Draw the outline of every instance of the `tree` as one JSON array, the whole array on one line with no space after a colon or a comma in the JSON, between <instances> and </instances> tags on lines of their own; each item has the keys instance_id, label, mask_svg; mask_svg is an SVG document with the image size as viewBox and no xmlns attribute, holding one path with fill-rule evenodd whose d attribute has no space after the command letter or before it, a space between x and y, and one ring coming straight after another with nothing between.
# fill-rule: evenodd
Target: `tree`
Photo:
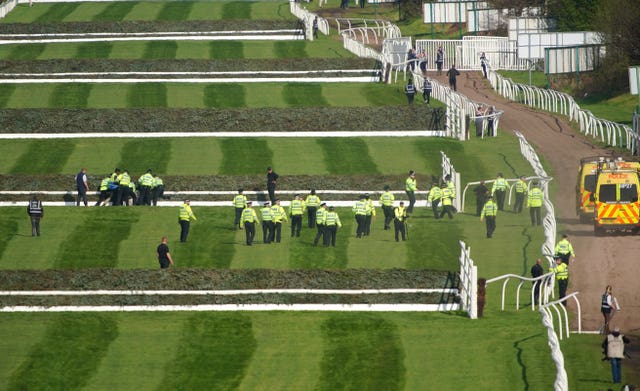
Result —
<instances>
[{"instance_id":1,"label":"tree","mask_svg":"<svg viewBox=\"0 0 640 391\"><path fill-rule=\"evenodd\" d=\"M607 56L613 56L628 60L628 65L640 65L640 28L640 1L636 0L609 0L603 1L597 12L597 30L602 32L603 37L607 50Z\"/></svg>"},{"instance_id":2,"label":"tree","mask_svg":"<svg viewBox=\"0 0 640 391\"><path fill-rule=\"evenodd\" d=\"M559 31L592 31L595 27L594 23L596 14L599 7L600 3L610 3L610 0L549 0L547 6L547 16L556 19Z\"/></svg>"},{"instance_id":3,"label":"tree","mask_svg":"<svg viewBox=\"0 0 640 391\"><path fill-rule=\"evenodd\" d=\"M488 3L490 8L501 9L509 9L510 14L518 17L522 16L524 9L529 8L540 8L544 11L545 4L545 0L489 0Z\"/></svg>"}]
</instances>

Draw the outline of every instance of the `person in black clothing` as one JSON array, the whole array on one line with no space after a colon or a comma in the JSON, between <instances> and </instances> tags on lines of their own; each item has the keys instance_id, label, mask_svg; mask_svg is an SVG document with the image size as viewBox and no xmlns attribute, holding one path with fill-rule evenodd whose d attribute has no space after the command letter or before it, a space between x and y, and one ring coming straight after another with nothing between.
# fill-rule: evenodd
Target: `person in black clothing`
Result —
<instances>
[{"instance_id":1,"label":"person in black clothing","mask_svg":"<svg viewBox=\"0 0 640 391\"><path fill-rule=\"evenodd\" d=\"M423 89L423 98L425 103L430 104L430 97L432 90L432 83L430 78L426 77L424 80Z\"/></svg>"},{"instance_id":2,"label":"person in black clothing","mask_svg":"<svg viewBox=\"0 0 640 391\"><path fill-rule=\"evenodd\" d=\"M416 89L411 78L409 78L408 82L404 89L406 95L408 99L408 104L412 106L414 98L416 91Z\"/></svg>"},{"instance_id":3,"label":"person in black clothing","mask_svg":"<svg viewBox=\"0 0 640 391\"><path fill-rule=\"evenodd\" d=\"M482 52L480 56L480 60L483 76L485 78L487 78L487 61L486 57L485 52Z\"/></svg>"},{"instance_id":4,"label":"person in black clothing","mask_svg":"<svg viewBox=\"0 0 640 391\"><path fill-rule=\"evenodd\" d=\"M274 204L276 199L275 194L276 183L278 178L279 178L279 175L273 171L272 167L267 167L267 187L269 195L270 201L273 205Z\"/></svg>"},{"instance_id":5,"label":"person in black clothing","mask_svg":"<svg viewBox=\"0 0 640 391\"><path fill-rule=\"evenodd\" d=\"M80 207L80 201L82 200L85 206L88 206L87 193L89 189L87 178L87 168L83 168L75 177L77 189L77 194L76 205Z\"/></svg>"},{"instance_id":6,"label":"person in black clothing","mask_svg":"<svg viewBox=\"0 0 640 391\"><path fill-rule=\"evenodd\" d=\"M317 16L316 16L313 21L312 26L314 40L318 38L318 20Z\"/></svg>"},{"instance_id":7,"label":"person in black clothing","mask_svg":"<svg viewBox=\"0 0 640 391\"><path fill-rule=\"evenodd\" d=\"M31 224L32 228L32 236L40 236L40 221L42 217L43 219L44 213L42 204L35 194L29 202L27 208L27 212L30 217Z\"/></svg>"},{"instance_id":8,"label":"person in black clothing","mask_svg":"<svg viewBox=\"0 0 640 391\"><path fill-rule=\"evenodd\" d=\"M169 266L174 266L174 262L171 256L169 249L167 245L167 237L162 237L161 243L157 248L157 254L161 269L165 269L170 267Z\"/></svg>"},{"instance_id":9,"label":"person in black clothing","mask_svg":"<svg viewBox=\"0 0 640 391\"><path fill-rule=\"evenodd\" d=\"M447 71L446 75L448 76L449 80L449 84L451 88L455 91L457 91L457 82L456 77L460 75L460 73L456 68L454 63L451 68Z\"/></svg>"},{"instance_id":10,"label":"person in black clothing","mask_svg":"<svg viewBox=\"0 0 640 391\"><path fill-rule=\"evenodd\" d=\"M485 184L485 181L481 181L479 185L473 190L476 195L476 216L480 216L485 203L489 194L489 191Z\"/></svg>"},{"instance_id":11,"label":"person in black clothing","mask_svg":"<svg viewBox=\"0 0 640 391\"><path fill-rule=\"evenodd\" d=\"M542 261L539 257L536 262L531 269L531 277L536 278L541 276L545 273L542 266ZM533 282L534 299L534 303L539 303L540 290L542 284L542 280L538 280Z\"/></svg>"}]
</instances>

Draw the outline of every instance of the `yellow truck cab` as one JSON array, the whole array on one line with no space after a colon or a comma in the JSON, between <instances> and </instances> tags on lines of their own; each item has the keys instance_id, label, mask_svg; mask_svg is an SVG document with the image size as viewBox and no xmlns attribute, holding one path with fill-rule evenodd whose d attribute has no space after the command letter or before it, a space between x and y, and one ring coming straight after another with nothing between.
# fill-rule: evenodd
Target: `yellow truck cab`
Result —
<instances>
[{"instance_id":1,"label":"yellow truck cab","mask_svg":"<svg viewBox=\"0 0 640 391\"><path fill-rule=\"evenodd\" d=\"M600 158L596 156L597 157L588 157L581 159L578 171L578 181L576 187L576 212L579 217L581 222L592 222L594 216L595 204L591 196L596 188L596 184L598 164Z\"/></svg>"},{"instance_id":2,"label":"yellow truck cab","mask_svg":"<svg viewBox=\"0 0 640 391\"><path fill-rule=\"evenodd\" d=\"M637 232L640 228L640 207L639 198L640 184L638 175L639 163L626 161L619 158L615 160L602 159L598 163L596 187L595 192L592 196L595 203L594 232L599 235L607 231L632 231Z\"/></svg>"}]
</instances>

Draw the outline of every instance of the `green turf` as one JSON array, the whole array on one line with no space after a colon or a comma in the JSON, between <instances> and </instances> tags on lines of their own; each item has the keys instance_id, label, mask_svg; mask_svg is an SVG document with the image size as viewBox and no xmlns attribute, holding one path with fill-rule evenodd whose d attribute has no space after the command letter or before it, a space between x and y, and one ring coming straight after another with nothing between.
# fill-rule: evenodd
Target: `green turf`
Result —
<instances>
[{"instance_id":1,"label":"green turf","mask_svg":"<svg viewBox=\"0 0 640 391\"><path fill-rule=\"evenodd\" d=\"M176 57L177 48L178 46L176 42L172 41L152 41L147 43L144 53L143 58L148 59L172 59Z\"/></svg>"},{"instance_id":2,"label":"green turf","mask_svg":"<svg viewBox=\"0 0 640 391\"><path fill-rule=\"evenodd\" d=\"M24 217L24 214L17 208L6 211L0 215L0 258L4 253L5 249L12 238L18 230L18 220Z\"/></svg>"},{"instance_id":3,"label":"green turf","mask_svg":"<svg viewBox=\"0 0 640 391\"><path fill-rule=\"evenodd\" d=\"M79 7L80 3L61 3L63 4L58 4L50 9L47 13L42 15L35 20L36 23L49 23L62 22L69 15L74 12L77 7Z\"/></svg>"},{"instance_id":4,"label":"green turf","mask_svg":"<svg viewBox=\"0 0 640 391\"><path fill-rule=\"evenodd\" d=\"M236 41L222 41L218 42L214 41L209 43L209 56L213 59L237 59L244 58L244 43Z\"/></svg>"},{"instance_id":5,"label":"green turf","mask_svg":"<svg viewBox=\"0 0 640 391\"><path fill-rule=\"evenodd\" d=\"M66 163L69 156L73 151L75 146L75 142L67 139L61 139L57 140L30 140L28 149L20 155L10 171L12 173L37 174L41 174L47 172L59 172ZM52 149L56 151L56 154L51 153Z\"/></svg>"},{"instance_id":6,"label":"green turf","mask_svg":"<svg viewBox=\"0 0 640 391\"><path fill-rule=\"evenodd\" d=\"M191 12L195 2L189 1L181 1L179 2L172 2L166 3L164 7L157 16L157 20L166 21L175 21L188 20Z\"/></svg>"},{"instance_id":7,"label":"green turf","mask_svg":"<svg viewBox=\"0 0 640 391\"><path fill-rule=\"evenodd\" d=\"M130 86L127 97L127 102L130 107L167 107L167 88L165 84L159 83L138 83Z\"/></svg>"},{"instance_id":8,"label":"green turf","mask_svg":"<svg viewBox=\"0 0 640 391\"><path fill-rule=\"evenodd\" d=\"M352 174L379 173L377 167L369 153L367 145L362 139L350 138L340 139L342 138L325 138L316 140L323 153L328 170L332 174Z\"/></svg>"},{"instance_id":9,"label":"green turf","mask_svg":"<svg viewBox=\"0 0 640 391\"><path fill-rule=\"evenodd\" d=\"M246 88L240 84L213 84L205 86L204 90L204 106L209 107L224 108L241 107L245 107L245 94Z\"/></svg>"},{"instance_id":10,"label":"green turf","mask_svg":"<svg viewBox=\"0 0 640 391\"><path fill-rule=\"evenodd\" d=\"M107 5L107 7L105 8L92 19L95 21L119 21L125 18L128 13L134 8L136 2L115 2Z\"/></svg>"},{"instance_id":11,"label":"green turf","mask_svg":"<svg viewBox=\"0 0 640 391\"><path fill-rule=\"evenodd\" d=\"M5 107L11 98L15 90L16 86L15 84L3 84L1 85L0 86L0 105L1 107Z\"/></svg>"},{"instance_id":12,"label":"green turf","mask_svg":"<svg viewBox=\"0 0 640 391\"><path fill-rule=\"evenodd\" d=\"M165 139L139 139L125 142L122 147L121 152L121 160L117 166L129 170L132 175L135 173L144 173L150 168L160 173L166 172L167 168L167 163L171 156L171 144L169 140Z\"/></svg>"},{"instance_id":13,"label":"green turf","mask_svg":"<svg viewBox=\"0 0 640 391\"><path fill-rule=\"evenodd\" d=\"M224 153L222 164L220 170L228 175L234 175L252 172L262 172L264 168L270 165L272 160L272 153L269 149L266 140L262 139L248 138L229 138L220 140L222 150Z\"/></svg>"},{"instance_id":14,"label":"green turf","mask_svg":"<svg viewBox=\"0 0 640 391\"><path fill-rule=\"evenodd\" d=\"M73 84L69 83L65 83L56 85L50 97L50 107L69 108L83 108L87 107L87 101L91 91L92 85L85 83L77 83Z\"/></svg>"},{"instance_id":15,"label":"green turf","mask_svg":"<svg viewBox=\"0 0 640 391\"><path fill-rule=\"evenodd\" d=\"M326 105L328 104L322 95L322 84L310 84L306 83L302 84L296 84L288 83L290 84L285 84L282 92L284 101L291 107Z\"/></svg>"},{"instance_id":16,"label":"green turf","mask_svg":"<svg viewBox=\"0 0 640 391\"><path fill-rule=\"evenodd\" d=\"M22 45L5 45L3 52L7 53L4 58L11 60L34 60L39 59L39 57L44 51L47 45L43 44L33 43L34 44Z\"/></svg>"},{"instance_id":17,"label":"green turf","mask_svg":"<svg viewBox=\"0 0 640 391\"><path fill-rule=\"evenodd\" d=\"M223 6L222 19L251 19L251 2L243 2L237 1L235 2L225 2Z\"/></svg>"},{"instance_id":18,"label":"green turf","mask_svg":"<svg viewBox=\"0 0 640 391\"><path fill-rule=\"evenodd\" d=\"M81 45L78 46L77 51L76 58L84 58L88 59L97 58L109 58L111 52L114 45L108 42L92 42Z\"/></svg>"},{"instance_id":19,"label":"green turf","mask_svg":"<svg viewBox=\"0 0 640 391\"><path fill-rule=\"evenodd\" d=\"M274 42L274 56L281 58L304 58L308 57L306 50L307 45L306 41L296 41L292 42Z\"/></svg>"}]
</instances>

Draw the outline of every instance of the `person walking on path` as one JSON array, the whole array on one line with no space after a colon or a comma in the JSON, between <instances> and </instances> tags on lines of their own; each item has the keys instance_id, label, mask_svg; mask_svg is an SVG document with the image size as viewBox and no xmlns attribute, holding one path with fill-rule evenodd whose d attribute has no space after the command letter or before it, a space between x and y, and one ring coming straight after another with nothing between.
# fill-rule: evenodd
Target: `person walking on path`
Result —
<instances>
[{"instance_id":1,"label":"person walking on path","mask_svg":"<svg viewBox=\"0 0 640 391\"><path fill-rule=\"evenodd\" d=\"M274 204L276 199L275 195L275 191L277 182L279 175L274 171L273 171L272 167L267 167L267 175L266 173L267 181L267 187L270 200L271 204Z\"/></svg>"},{"instance_id":2,"label":"person walking on path","mask_svg":"<svg viewBox=\"0 0 640 391\"><path fill-rule=\"evenodd\" d=\"M481 222L485 219L486 231L486 237L491 239L496 227L496 221L497 213L498 209L496 204L493 200L492 196L489 196L483 207L480 217Z\"/></svg>"},{"instance_id":3,"label":"person walking on path","mask_svg":"<svg viewBox=\"0 0 640 391\"><path fill-rule=\"evenodd\" d=\"M444 62L444 52L442 46L439 46L437 50L435 63L436 63L437 70L437 74L439 77L442 73L443 66Z\"/></svg>"},{"instance_id":4,"label":"person walking on path","mask_svg":"<svg viewBox=\"0 0 640 391\"><path fill-rule=\"evenodd\" d=\"M434 182L429 192L427 200L431 205L432 211L435 219L440 219L439 214L438 207L440 203L443 196L443 192L442 191L436 182Z\"/></svg>"},{"instance_id":5,"label":"person walking on path","mask_svg":"<svg viewBox=\"0 0 640 391\"><path fill-rule=\"evenodd\" d=\"M365 203L366 201L368 207L366 212L365 219L365 230L363 235L365 236L369 236L372 220L376 215L375 207L373 201L370 197L369 193L365 193Z\"/></svg>"},{"instance_id":6,"label":"person walking on path","mask_svg":"<svg viewBox=\"0 0 640 391\"><path fill-rule=\"evenodd\" d=\"M271 233L273 229L273 223L272 212L270 202L265 202L263 206L260 210L261 211L262 223L263 239L263 243L267 244L271 244L271 238L272 234Z\"/></svg>"},{"instance_id":7,"label":"person walking on path","mask_svg":"<svg viewBox=\"0 0 640 391\"><path fill-rule=\"evenodd\" d=\"M411 105L413 104L415 93L416 95L416 88L411 78L409 78L408 83L405 85L404 90L408 100L408 104Z\"/></svg>"},{"instance_id":8,"label":"person walking on path","mask_svg":"<svg viewBox=\"0 0 640 391\"><path fill-rule=\"evenodd\" d=\"M622 371L622 361L625 357L625 345L630 343L629 339L619 332L620 330L617 326L612 333L608 334L602 345L606 358L610 361L612 374L612 379L614 384L618 384L621 383Z\"/></svg>"},{"instance_id":9,"label":"person walking on path","mask_svg":"<svg viewBox=\"0 0 640 391\"><path fill-rule=\"evenodd\" d=\"M390 186L385 184L384 191L380 198L380 204L383 211L384 217L384 230L390 230L390 224L393 218L393 204L395 200L394 194L390 192Z\"/></svg>"},{"instance_id":10,"label":"person walking on path","mask_svg":"<svg viewBox=\"0 0 640 391\"><path fill-rule=\"evenodd\" d=\"M566 296L566 292L568 287L568 283L569 275L568 265L562 261L561 257L555 257L555 265L551 267L549 271L554 273L556 281L558 285L558 293L559 291L558 299L561 300ZM561 303L566 307L566 300Z\"/></svg>"},{"instance_id":11,"label":"person walking on path","mask_svg":"<svg viewBox=\"0 0 640 391\"><path fill-rule=\"evenodd\" d=\"M531 269L531 274L532 278L536 278L540 277L544 274L544 270L542 266L542 259L538 258L534 264ZM543 283L542 279L533 282L533 288L532 286L533 291L534 301L535 306L539 304L540 292L542 283Z\"/></svg>"},{"instance_id":12,"label":"person walking on path","mask_svg":"<svg viewBox=\"0 0 640 391\"><path fill-rule=\"evenodd\" d=\"M315 225L317 229L316 235L314 239L314 246L317 246L319 241L322 236L324 242L325 231L326 225L326 217L328 212L326 203L321 203L320 208L316 212L315 220Z\"/></svg>"},{"instance_id":13,"label":"person walking on path","mask_svg":"<svg viewBox=\"0 0 640 391\"><path fill-rule=\"evenodd\" d=\"M330 245L334 247L336 246L336 242L337 232L338 228L342 227L342 225L338 214L333 206L331 206L326 214L325 219L325 223L324 246L327 247Z\"/></svg>"},{"instance_id":14,"label":"person walking on path","mask_svg":"<svg viewBox=\"0 0 640 391\"><path fill-rule=\"evenodd\" d=\"M398 242L401 235L402 241L406 241L407 237L406 232L406 227L407 211L404 206L404 202L400 201L399 206L394 209L394 223L395 241Z\"/></svg>"},{"instance_id":15,"label":"person walking on path","mask_svg":"<svg viewBox=\"0 0 640 391\"><path fill-rule=\"evenodd\" d=\"M302 217L305 211L306 207L304 202L299 194L296 194L294 200L291 201L289 208L289 213L291 217L291 237L299 237L301 232L302 224Z\"/></svg>"},{"instance_id":16,"label":"person walking on path","mask_svg":"<svg viewBox=\"0 0 640 391\"><path fill-rule=\"evenodd\" d=\"M603 330L604 334L610 334L610 322L613 315L618 309L617 302L612 294L612 285L607 285L604 292L602 296L601 307L601 313L603 314L604 320Z\"/></svg>"},{"instance_id":17,"label":"person walking on path","mask_svg":"<svg viewBox=\"0 0 640 391\"><path fill-rule=\"evenodd\" d=\"M310 228L314 228L316 223L316 213L321 203L320 197L316 195L316 189L311 189L305 200L305 203L307 211L308 227Z\"/></svg>"},{"instance_id":18,"label":"person walking on path","mask_svg":"<svg viewBox=\"0 0 640 391\"><path fill-rule=\"evenodd\" d=\"M257 215L255 211L252 207L252 201L247 201L247 207L243 210L240 223L240 230L245 229L246 241L247 246L251 246L255 237L256 230L256 226L259 222Z\"/></svg>"},{"instance_id":19,"label":"person walking on path","mask_svg":"<svg viewBox=\"0 0 640 391\"><path fill-rule=\"evenodd\" d=\"M433 88L431 80L428 76L424 79L423 90L423 98L425 103L430 104L430 96Z\"/></svg>"},{"instance_id":20,"label":"person walking on path","mask_svg":"<svg viewBox=\"0 0 640 391\"><path fill-rule=\"evenodd\" d=\"M234 229L240 229L240 225L241 219L242 214L247 205L247 197L243 193L243 189L241 188L237 190L237 194L232 201L235 209Z\"/></svg>"},{"instance_id":21,"label":"person walking on path","mask_svg":"<svg viewBox=\"0 0 640 391\"><path fill-rule=\"evenodd\" d=\"M480 56L480 62L482 70L483 76L486 79L488 75L487 72L487 59L485 53L486 52L482 52Z\"/></svg>"},{"instance_id":22,"label":"person walking on path","mask_svg":"<svg viewBox=\"0 0 640 391\"><path fill-rule=\"evenodd\" d=\"M460 73L456 68L454 63L449 70L448 70L446 75L448 76L449 84L450 88L451 88L455 91L457 91L457 78L460 74Z\"/></svg>"},{"instance_id":23,"label":"person walking on path","mask_svg":"<svg viewBox=\"0 0 640 391\"><path fill-rule=\"evenodd\" d=\"M30 219L32 230L32 237L40 236L40 221L44 216L44 212L42 202L38 199L37 195L34 194L27 207L27 212L30 217Z\"/></svg>"},{"instance_id":24,"label":"person walking on path","mask_svg":"<svg viewBox=\"0 0 640 391\"><path fill-rule=\"evenodd\" d=\"M366 201L365 195L363 193L355 204L352 209L357 223L356 236L357 238L361 238L365 234L366 230L366 216L369 209L369 205Z\"/></svg>"},{"instance_id":25,"label":"person walking on path","mask_svg":"<svg viewBox=\"0 0 640 391\"><path fill-rule=\"evenodd\" d=\"M536 225L540 226L542 222L541 215L541 209L544 199L544 194L539 187L539 183L535 180L532 185L532 188L528 195L527 200L527 205L529 208L531 223L532 226Z\"/></svg>"},{"instance_id":26,"label":"person walking on path","mask_svg":"<svg viewBox=\"0 0 640 391\"><path fill-rule=\"evenodd\" d=\"M417 189L417 183L415 177L415 171L410 169L409 175L405 182L405 189L407 196L409 200L409 205L407 208L407 213L413 213L413 208L416 202L415 193Z\"/></svg>"},{"instance_id":27,"label":"person walking on path","mask_svg":"<svg viewBox=\"0 0 640 391\"><path fill-rule=\"evenodd\" d=\"M190 228L190 221L193 220L197 220L197 219L190 206L190 199L185 199L179 210L179 223L181 227L180 242L185 243L187 240Z\"/></svg>"},{"instance_id":28,"label":"person walking on path","mask_svg":"<svg viewBox=\"0 0 640 391\"><path fill-rule=\"evenodd\" d=\"M479 185L473 189L476 196L476 216L480 216L485 203L489 196L489 191L485 184L485 181L481 181Z\"/></svg>"},{"instance_id":29,"label":"person walking on path","mask_svg":"<svg viewBox=\"0 0 640 391\"><path fill-rule=\"evenodd\" d=\"M564 263L568 265L571 257L573 257L573 261L575 261L575 254L572 246L568 239L568 234L563 234L561 240L556 244L555 249L555 255L560 258L561 258Z\"/></svg>"},{"instance_id":30,"label":"person walking on path","mask_svg":"<svg viewBox=\"0 0 640 391\"><path fill-rule=\"evenodd\" d=\"M161 269L166 269L175 264L170 253L169 248L167 244L167 237L163 236L161 239L161 244L157 248L157 256Z\"/></svg>"},{"instance_id":31,"label":"person walking on path","mask_svg":"<svg viewBox=\"0 0 640 391\"><path fill-rule=\"evenodd\" d=\"M495 197L499 212L500 211L504 211L504 206L505 196L510 187L508 183L504 178L502 173L498 173L492 187L491 195Z\"/></svg>"},{"instance_id":32,"label":"person walking on path","mask_svg":"<svg viewBox=\"0 0 640 391\"><path fill-rule=\"evenodd\" d=\"M280 204L280 200L276 199L274 203L271 207L273 226L273 230L271 231L271 235L270 242L273 242L275 240L276 244L281 242L281 235L282 223L287 221L287 215L284 209Z\"/></svg>"},{"instance_id":33,"label":"person walking on path","mask_svg":"<svg viewBox=\"0 0 640 391\"><path fill-rule=\"evenodd\" d=\"M76 206L80 206L81 200L84 204L84 206L88 206L87 193L89 190L87 175L87 168L82 168L80 172L75 176L77 191Z\"/></svg>"},{"instance_id":34,"label":"person walking on path","mask_svg":"<svg viewBox=\"0 0 640 391\"><path fill-rule=\"evenodd\" d=\"M525 176L521 176L516 182L514 186L515 190L515 194L514 213L518 214L522 212L524 204L525 197L527 194L527 184L525 180L526 178Z\"/></svg>"}]
</instances>

